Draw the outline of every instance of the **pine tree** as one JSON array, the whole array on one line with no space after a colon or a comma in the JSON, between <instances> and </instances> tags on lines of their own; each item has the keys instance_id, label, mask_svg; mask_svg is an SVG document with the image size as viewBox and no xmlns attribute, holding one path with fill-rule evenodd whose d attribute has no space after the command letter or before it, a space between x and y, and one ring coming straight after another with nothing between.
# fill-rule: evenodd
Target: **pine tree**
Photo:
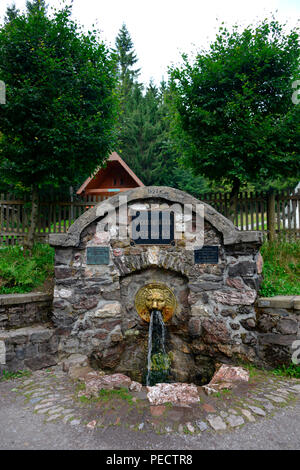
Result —
<instances>
[{"instance_id":1,"label":"pine tree","mask_svg":"<svg viewBox=\"0 0 300 470\"><path fill-rule=\"evenodd\" d=\"M19 13L19 9L17 9L15 4L14 2L11 6L7 7L6 14L4 20L5 24L9 23L15 19L18 15Z\"/></svg>"},{"instance_id":2,"label":"pine tree","mask_svg":"<svg viewBox=\"0 0 300 470\"><path fill-rule=\"evenodd\" d=\"M37 12L46 12L47 10L47 6L45 2L45 0L27 0L26 4L26 8L29 15L30 14Z\"/></svg>"},{"instance_id":3,"label":"pine tree","mask_svg":"<svg viewBox=\"0 0 300 470\"><path fill-rule=\"evenodd\" d=\"M119 117L119 136L118 151L129 166L143 182L146 185L164 185L186 190L196 195L207 185L202 177L193 177L191 171L180 168L177 162L177 154L171 146L169 135L169 123L167 116L169 111L165 98L168 88L166 83L162 82L158 89L151 80L145 91L142 84L137 81L140 69L134 69L137 59L132 40L124 23L116 39L116 45L118 58L119 78L119 87L121 98L121 113Z\"/></svg>"},{"instance_id":4,"label":"pine tree","mask_svg":"<svg viewBox=\"0 0 300 470\"><path fill-rule=\"evenodd\" d=\"M133 84L137 79L141 69L133 69L132 67L136 64L138 60L136 55L130 35L124 22L116 39L116 50L118 58L119 70L119 75L121 96L125 98L129 92Z\"/></svg>"}]
</instances>

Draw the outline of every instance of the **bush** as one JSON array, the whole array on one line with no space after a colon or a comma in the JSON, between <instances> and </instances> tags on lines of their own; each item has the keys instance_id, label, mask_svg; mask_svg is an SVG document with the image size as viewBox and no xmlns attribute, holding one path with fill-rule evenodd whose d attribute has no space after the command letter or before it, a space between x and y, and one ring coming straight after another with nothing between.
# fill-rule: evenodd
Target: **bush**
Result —
<instances>
[{"instance_id":1,"label":"bush","mask_svg":"<svg viewBox=\"0 0 300 470\"><path fill-rule=\"evenodd\" d=\"M35 244L31 258L25 255L21 246L5 247L1 247L0 252L0 294L21 293L26 293L31 291L35 288L41 286L47 278L53 276L54 270L54 249L45 244Z\"/></svg>"},{"instance_id":2,"label":"bush","mask_svg":"<svg viewBox=\"0 0 300 470\"><path fill-rule=\"evenodd\" d=\"M291 364L287 366L286 365L282 365L273 370L273 373L276 375L280 376L284 376L296 378L300 378L300 365L292 364Z\"/></svg>"},{"instance_id":3,"label":"bush","mask_svg":"<svg viewBox=\"0 0 300 470\"><path fill-rule=\"evenodd\" d=\"M300 295L300 285L299 281L300 273L300 239L293 242L288 242L280 240L277 240L273 242L266 241L261 248L261 253L264 259L263 274L263 281L259 295L269 297L276 295Z\"/></svg>"}]
</instances>

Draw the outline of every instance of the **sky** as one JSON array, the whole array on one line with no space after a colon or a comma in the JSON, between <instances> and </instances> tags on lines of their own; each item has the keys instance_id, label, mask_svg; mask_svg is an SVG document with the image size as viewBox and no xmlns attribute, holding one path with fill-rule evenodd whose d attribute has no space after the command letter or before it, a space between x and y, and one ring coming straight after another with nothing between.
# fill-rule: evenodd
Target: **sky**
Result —
<instances>
[{"instance_id":1,"label":"sky","mask_svg":"<svg viewBox=\"0 0 300 470\"><path fill-rule=\"evenodd\" d=\"M287 24L288 30L295 26L300 16L300 0L205 0L73 0L73 19L80 23L86 30L91 29L93 24L100 30L102 39L109 46L114 47L116 37L121 26L125 23L132 39L137 56L139 60L135 67L142 69L138 80L146 84L152 79L158 86L162 79L168 80L168 66L181 64L181 54L186 53L192 56L196 51L207 47L214 40L219 27L223 20L228 28L237 23L243 27L269 17L274 13L277 19ZM2 22L7 6L12 4L14 0L0 0L0 18ZM24 9L27 0L15 0L14 2L20 10ZM49 0L47 5L56 7L62 4L60 0Z\"/></svg>"}]
</instances>

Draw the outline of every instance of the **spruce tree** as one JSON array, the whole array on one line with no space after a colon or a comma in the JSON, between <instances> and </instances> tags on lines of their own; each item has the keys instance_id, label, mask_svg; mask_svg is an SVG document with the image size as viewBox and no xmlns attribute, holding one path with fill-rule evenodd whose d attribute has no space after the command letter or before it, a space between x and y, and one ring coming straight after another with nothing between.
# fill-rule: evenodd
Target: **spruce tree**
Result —
<instances>
[{"instance_id":1,"label":"spruce tree","mask_svg":"<svg viewBox=\"0 0 300 470\"><path fill-rule=\"evenodd\" d=\"M119 75L120 89L121 95L124 99L128 94L133 84L137 79L141 69L132 69L138 60L135 52L132 40L125 24L123 24L116 39L116 50L118 59L119 71Z\"/></svg>"},{"instance_id":2,"label":"spruce tree","mask_svg":"<svg viewBox=\"0 0 300 470\"><path fill-rule=\"evenodd\" d=\"M6 14L4 20L6 24L12 21L17 17L19 13L19 9L17 9L15 3L11 4L13 5L7 7Z\"/></svg>"}]
</instances>

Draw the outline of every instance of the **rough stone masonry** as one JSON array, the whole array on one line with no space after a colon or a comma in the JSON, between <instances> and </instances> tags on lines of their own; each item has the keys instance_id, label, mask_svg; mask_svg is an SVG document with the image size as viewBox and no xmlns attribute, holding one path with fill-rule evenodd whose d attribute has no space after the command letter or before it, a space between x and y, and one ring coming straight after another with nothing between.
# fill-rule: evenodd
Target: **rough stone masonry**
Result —
<instances>
[{"instance_id":1,"label":"rough stone masonry","mask_svg":"<svg viewBox=\"0 0 300 470\"><path fill-rule=\"evenodd\" d=\"M51 235L50 244L55 247L55 286L52 319L59 337L59 357L63 358L73 353L87 354L93 364L108 372L119 372L129 375L132 379L142 381L145 370L147 350L148 324L137 314L134 303L136 293L141 286L151 282L165 283L173 292L177 300L176 312L167 323L167 347L171 361L172 375L176 381L208 382L213 373L215 361L234 362L240 359L259 363L256 337L247 326L256 323L256 313L254 307L261 276L259 268L261 237L260 232L240 232L232 223L208 205L204 203L204 246L218 246L219 253L217 262L213 264L196 264L193 250L186 249L187 239L175 240L173 244L159 245L131 245L130 238L120 241L117 236L120 226L116 224L103 231L108 215L99 217L99 205L84 213L70 228L67 234ZM151 208L164 210L172 205L199 204L198 200L181 191L165 187L145 187L126 192L129 209L145 212ZM88 264L87 253L91 247L106 247L109 252L108 260L101 264ZM119 212L119 195L109 198L109 203Z\"/></svg>"},{"instance_id":2,"label":"rough stone masonry","mask_svg":"<svg viewBox=\"0 0 300 470\"><path fill-rule=\"evenodd\" d=\"M171 363L171 371L174 381L204 384L211 379L217 362L236 364L241 360L268 367L291 361L292 346L299 337L300 301L279 299L272 306L269 299L256 299L261 279L262 261L259 250L263 236L258 232L240 231L228 220L204 202L204 247L218 247L218 256L214 262L196 262L194 250L187 249L188 236L163 245L133 244L130 238L119 240L117 236L121 227L116 221L108 226L109 216L99 211L107 201L103 201L80 216L65 234L51 234L50 242L55 248L55 286L52 312L49 308L49 299L23 299L21 305L17 305L17 296L13 299L0 299L0 369L15 370L26 367L36 369L51 365L75 353L87 355L92 365L100 368L107 373L120 372L137 381L144 381L147 359L148 323L139 316L135 307L135 297L141 287L150 283L162 283L174 292L177 303L175 312L166 324L166 344ZM154 206L156 210L164 210L172 205L199 204L198 200L181 191L165 187L142 187L125 192L130 210L147 211ZM120 212L119 195L109 198L110 205ZM104 257L91 257L99 248ZM130 214L124 223L131 223Z\"/></svg>"}]
</instances>

